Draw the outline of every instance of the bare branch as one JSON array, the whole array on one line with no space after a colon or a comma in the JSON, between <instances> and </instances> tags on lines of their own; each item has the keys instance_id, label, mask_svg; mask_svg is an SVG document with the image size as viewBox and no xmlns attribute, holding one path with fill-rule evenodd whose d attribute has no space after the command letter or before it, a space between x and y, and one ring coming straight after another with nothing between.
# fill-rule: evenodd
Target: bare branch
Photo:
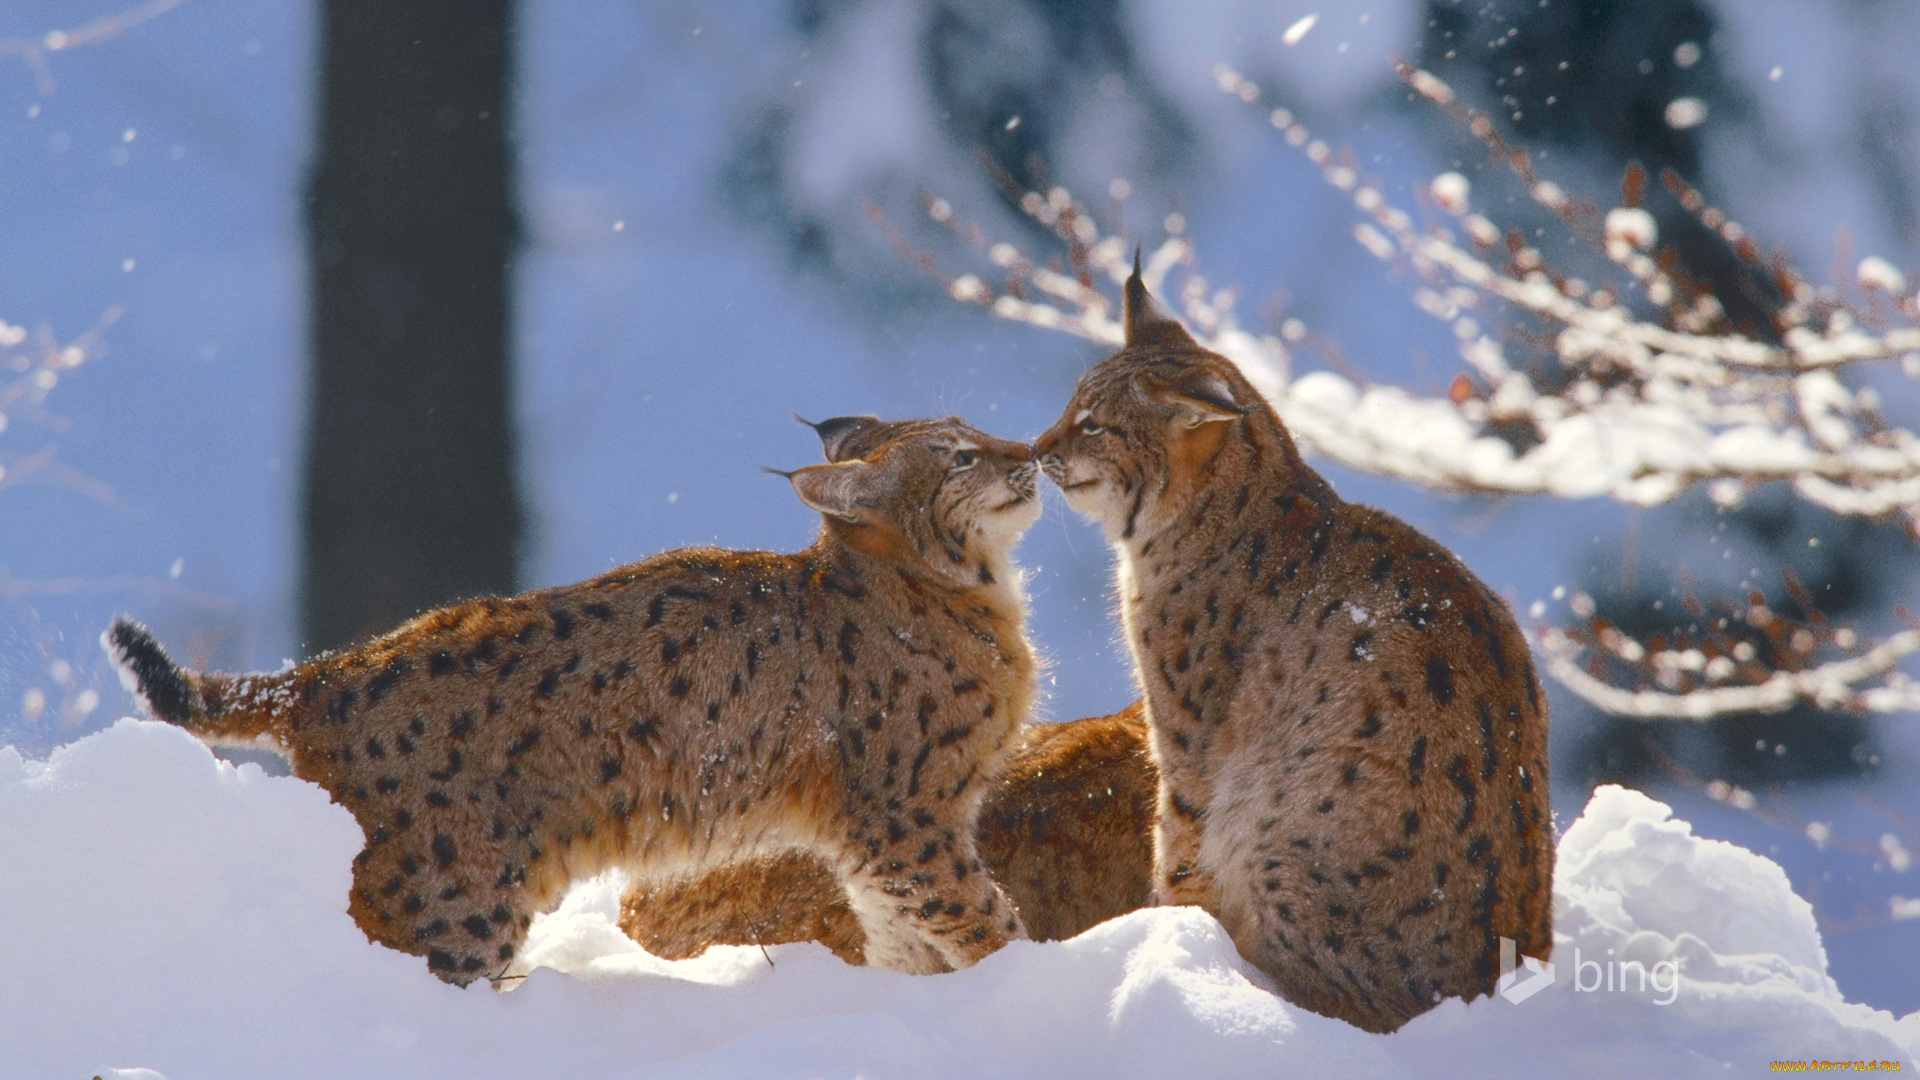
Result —
<instances>
[{"instance_id":1,"label":"bare branch","mask_svg":"<svg viewBox=\"0 0 1920 1080\"><path fill-rule=\"evenodd\" d=\"M73 30L53 30L36 39L23 37L0 38L0 55L15 55L34 73L38 90L42 96L53 93L55 86L48 54L100 43L118 36L131 28L156 18L178 7L188 0L149 0L126 11L100 17Z\"/></svg>"},{"instance_id":2,"label":"bare branch","mask_svg":"<svg viewBox=\"0 0 1920 1080\"><path fill-rule=\"evenodd\" d=\"M46 329L30 333L25 328L0 320L0 381L0 420L0 436L5 436L19 417L57 433L66 427L65 419L44 410L45 399L67 373L104 354L104 332L122 316L118 306L106 311L95 326L63 345ZM57 447L51 443L32 453L13 454L0 447L0 489L40 475L111 505L121 505L112 487L57 460Z\"/></svg>"}]
</instances>

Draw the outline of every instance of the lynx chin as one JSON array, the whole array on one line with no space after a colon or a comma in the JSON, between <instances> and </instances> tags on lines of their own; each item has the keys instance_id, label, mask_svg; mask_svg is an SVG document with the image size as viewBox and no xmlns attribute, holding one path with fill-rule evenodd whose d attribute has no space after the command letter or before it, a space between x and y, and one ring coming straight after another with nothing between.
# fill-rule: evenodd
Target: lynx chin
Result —
<instances>
[{"instance_id":1,"label":"lynx chin","mask_svg":"<svg viewBox=\"0 0 1920 1080\"><path fill-rule=\"evenodd\" d=\"M1032 708L1036 664L1023 632L1024 600L1008 550L1039 513L1029 449L950 419L884 425L861 417L821 424L822 433L864 434L861 454L789 473L794 491L825 518L818 541L795 555L696 549L668 552L572 586L459 604L427 613L386 635L273 674L229 675L182 671L144 628L122 619L102 639L147 711L212 743L267 745L289 756L294 774L322 786L357 818L367 842L355 861L349 911L373 940L425 957L431 970L453 983L499 974L513 957L534 914L552 907L572 881L618 865L645 879L797 850L814 854L846 893L868 963L916 973L963 968L1023 932L1014 908L983 868L974 836L981 801Z\"/></svg>"},{"instance_id":2,"label":"lynx chin","mask_svg":"<svg viewBox=\"0 0 1920 1080\"><path fill-rule=\"evenodd\" d=\"M1220 917L1243 956L1270 974L1289 1001L1373 1031L1391 1031L1445 998L1492 993L1503 935L1528 955L1549 955L1553 845L1547 786L1547 715L1529 651L1506 605L1445 549L1387 513L1343 501L1302 459L1274 411L1228 359L1202 349L1175 320L1155 312L1137 268L1126 286L1126 346L1082 376L1061 418L1035 443L1036 456L1076 509L1101 524L1114 548L1121 622L1147 708L1151 750L1160 775L1155 836L1155 899L1162 904L1198 904Z\"/></svg>"}]
</instances>

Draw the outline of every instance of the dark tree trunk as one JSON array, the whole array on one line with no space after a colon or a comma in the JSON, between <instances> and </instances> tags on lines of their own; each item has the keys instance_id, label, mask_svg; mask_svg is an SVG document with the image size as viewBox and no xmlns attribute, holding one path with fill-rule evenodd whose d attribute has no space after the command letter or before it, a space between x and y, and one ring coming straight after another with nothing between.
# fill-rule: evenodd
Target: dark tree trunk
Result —
<instances>
[{"instance_id":1,"label":"dark tree trunk","mask_svg":"<svg viewBox=\"0 0 1920 1080\"><path fill-rule=\"evenodd\" d=\"M324 0L320 140L309 210L312 368L304 504L303 635L310 650L338 645L450 600L513 589L521 518L515 483L509 369L511 260L517 237L509 140L511 0Z\"/></svg>"}]
</instances>

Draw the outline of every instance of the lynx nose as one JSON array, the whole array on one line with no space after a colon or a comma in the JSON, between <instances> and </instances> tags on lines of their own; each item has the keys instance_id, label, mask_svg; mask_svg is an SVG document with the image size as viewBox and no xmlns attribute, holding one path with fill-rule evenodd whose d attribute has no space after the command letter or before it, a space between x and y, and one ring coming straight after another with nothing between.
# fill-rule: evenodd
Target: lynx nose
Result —
<instances>
[{"instance_id":1,"label":"lynx nose","mask_svg":"<svg viewBox=\"0 0 1920 1080\"><path fill-rule=\"evenodd\" d=\"M1061 438L1061 430L1057 425L1040 436L1034 443L1032 447L1032 455L1035 460L1040 461L1044 464L1052 460L1057 460L1057 454L1055 450Z\"/></svg>"},{"instance_id":2,"label":"lynx nose","mask_svg":"<svg viewBox=\"0 0 1920 1080\"><path fill-rule=\"evenodd\" d=\"M1027 443L995 438L982 447L1001 460L1015 465L1019 465L1031 462L1034 458L1032 447Z\"/></svg>"}]
</instances>

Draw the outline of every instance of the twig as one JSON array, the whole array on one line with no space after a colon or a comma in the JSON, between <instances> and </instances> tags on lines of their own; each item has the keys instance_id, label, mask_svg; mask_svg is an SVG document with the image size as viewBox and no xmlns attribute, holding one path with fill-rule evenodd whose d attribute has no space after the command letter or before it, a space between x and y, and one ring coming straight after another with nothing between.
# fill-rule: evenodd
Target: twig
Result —
<instances>
[{"instance_id":1,"label":"twig","mask_svg":"<svg viewBox=\"0 0 1920 1080\"><path fill-rule=\"evenodd\" d=\"M0 55L16 55L34 72L39 93L44 96L54 92L55 84L48 55L109 40L136 26L156 18L178 7L188 0L148 0L148 2L122 12L101 17L72 30L52 30L37 39L22 37L0 38Z\"/></svg>"}]
</instances>

